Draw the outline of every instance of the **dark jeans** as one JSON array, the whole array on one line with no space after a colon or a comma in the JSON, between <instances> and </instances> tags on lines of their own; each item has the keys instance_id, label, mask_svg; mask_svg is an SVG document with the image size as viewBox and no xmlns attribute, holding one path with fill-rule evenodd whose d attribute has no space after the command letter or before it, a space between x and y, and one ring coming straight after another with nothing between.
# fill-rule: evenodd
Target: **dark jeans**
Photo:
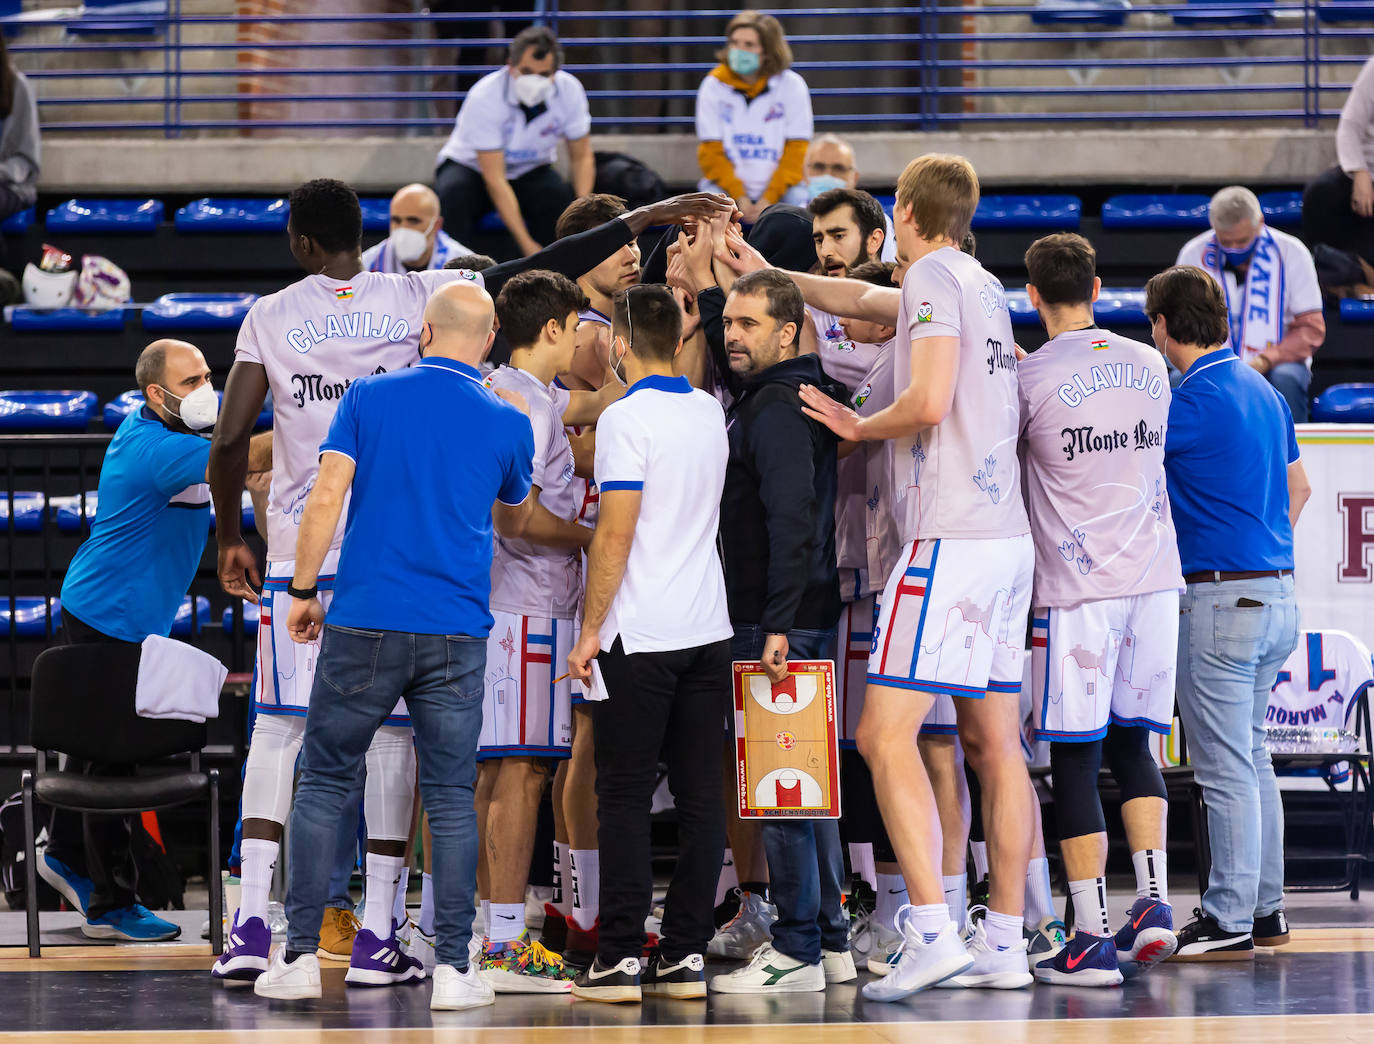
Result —
<instances>
[{"instance_id":1,"label":"dark jeans","mask_svg":"<svg viewBox=\"0 0 1374 1044\"><path fill-rule=\"evenodd\" d=\"M54 809L48 832L47 852L77 872L89 877L93 886L86 917L94 920L114 910L126 908L137 902L137 868L131 852L133 817L125 816L84 814L64 809ZM68 612L63 613L63 629L66 643L108 643L129 644L95 629ZM131 765L94 763L68 757L64 771L100 776L132 776L137 773Z\"/></svg>"},{"instance_id":2,"label":"dark jeans","mask_svg":"<svg viewBox=\"0 0 1374 1044\"><path fill-rule=\"evenodd\" d=\"M476 237L478 222L494 208L485 183L479 172L448 159L438 169L435 176L435 190L440 199L445 232L467 246L472 247ZM572 187L550 166L540 166L510 181L524 221L531 236L543 247L554 241L557 220L574 198Z\"/></svg>"},{"instance_id":3,"label":"dark jeans","mask_svg":"<svg viewBox=\"0 0 1374 1044\"><path fill-rule=\"evenodd\" d=\"M1352 180L1338 167L1333 167L1314 178L1304 189L1302 205L1302 228L1303 238L1309 247L1322 243L1339 249L1352 251L1374 264L1374 218L1359 217L1351 208Z\"/></svg>"},{"instance_id":4,"label":"dark jeans","mask_svg":"<svg viewBox=\"0 0 1374 1044\"><path fill-rule=\"evenodd\" d=\"M779 912L772 929L774 947L781 953L808 964L820 963L823 950L848 950L848 923L842 908L843 857L837 820L767 820L763 822L762 834L770 876L769 893ZM833 657L835 630L796 630L789 632L789 660L809 660ZM736 625L731 651L733 660L757 660L761 656L767 636L758 625Z\"/></svg>"},{"instance_id":5,"label":"dark jeans","mask_svg":"<svg viewBox=\"0 0 1374 1044\"><path fill-rule=\"evenodd\" d=\"M308 710L299 781L291 815L290 879L287 900L288 948L302 952L315 952L338 836L338 823L360 775L368 746L400 696L404 697L416 735L419 787L432 827L437 961L465 971L473 914L478 845L474 801L477 742L481 728L486 639L460 635L430 635L357 629L326 624Z\"/></svg>"},{"instance_id":6,"label":"dark jeans","mask_svg":"<svg viewBox=\"0 0 1374 1044\"><path fill-rule=\"evenodd\" d=\"M644 922L652 904L653 882L650 854L650 811L660 753L667 764L669 785L675 801L678 825L679 854L665 900L659 952L671 963L693 953L704 955L714 931L713 908L725 843L725 827L720 789L722 730L730 682L730 648L727 640L685 650L626 655L619 640L598 658L609 699L592 703L601 855L599 957L607 965L641 953L645 941Z\"/></svg>"}]
</instances>

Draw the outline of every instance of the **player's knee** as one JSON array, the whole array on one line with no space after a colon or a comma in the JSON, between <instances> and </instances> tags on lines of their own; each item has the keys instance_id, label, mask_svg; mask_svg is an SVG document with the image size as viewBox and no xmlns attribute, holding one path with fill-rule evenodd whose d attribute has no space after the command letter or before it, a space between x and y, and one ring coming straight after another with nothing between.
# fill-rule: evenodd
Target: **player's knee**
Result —
<instances>
[{"instance_id":1,"label":"player's knee","mask_svg":"<svg viewBox=\"0 0 1374 1044\"><path fill-rule=\"evenodd\" d=\"M1123 802L1148 797L1167 799L1167 793L1161 771L1148 749L1148 730L1143 727L1126 727L1111 725L1103 744L1104 755L1109 767L1121 790Z\"/></svg>"},{"instance_id":2,"label":"player's knee","mask_svg":"<svg viewBox=\"0 0 1374 1044\"><path fill-rule=\"evenodd\" d=\"M1102 740L1077 743L1057 742L1051 744L1051 764L1058 831L1060 840L1105 832L1105 822L1098 789L1098 778L1102 756Z\"/></svg>"}]
</instances>

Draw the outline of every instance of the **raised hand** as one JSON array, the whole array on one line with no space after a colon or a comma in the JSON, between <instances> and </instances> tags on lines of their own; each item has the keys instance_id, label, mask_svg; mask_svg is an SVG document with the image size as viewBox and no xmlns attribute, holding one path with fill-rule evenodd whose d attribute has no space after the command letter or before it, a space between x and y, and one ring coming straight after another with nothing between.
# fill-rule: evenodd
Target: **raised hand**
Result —
<instances>
[{"instance_id":1,"label":"raised hand","mask_svg":"<svg viewBox=\"0 0 1374 1044\"><path fill-rule=\"evenodd\" d=\"M855 411L831 398L819 389L808 384L802 384L799 390L804 414L809 417L823 424L843 440L857 442L862 441L863 437L860 431L860 417Z\"/></svg>"}]
</instances>

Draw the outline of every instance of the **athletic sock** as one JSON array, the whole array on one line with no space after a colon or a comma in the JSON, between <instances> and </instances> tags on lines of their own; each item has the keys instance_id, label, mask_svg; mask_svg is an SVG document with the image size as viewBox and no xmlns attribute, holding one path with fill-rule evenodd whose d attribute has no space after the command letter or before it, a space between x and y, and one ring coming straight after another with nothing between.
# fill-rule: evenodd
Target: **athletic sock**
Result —
<instances>
[{"instance_id":1,"label":"athletic sock","mask_svg":"<svg viewBox=\"0 0 1374 1044\"><path fill-rule=\"evenodd\" d=\"M397 883L392 912L392 920L397 926L402 926L406 923L407 917L406 903L409 878L409 867L403 865Z\"/></svg>"},{"instance_id":2,"label":"athletic sock","mask_svg":"<svg viewBox=\"0 0 1374 1044\"><path fill-rule=\"evenodd\" d=\"M895 918L899 909L910 902L903 877L899 874L876 873L876 901L875 916L879 923L888 931L894 930Z\"/></svg>"},{"instance_id":3,"label":"athletic sock","mask_svg":"<svg viewBox=\"0 0 1374 1044\"><path fill-rule=\"evenodd\" d=\"M553 884L554 892L552 905L566 918L571 911L570 867L569 844L554 840Z\"/></svg>"},{"instance_id":4,"label":"athletic sock","mask_svg":"<svg viewBox=\"0 0 1374 1044\"><path fill-rule=\"evenodd\" d=\"M1152 898L1168 903L1167 856L1165 849L1147 849L1131 853L1135 871L1137 884L1137 898Z\"/></svg>"},{"instance_id":5,"label":"athletic sock","mask_svg":"<svg viewBox=\"0 0 1374 1044\"><path fill-rule=\"evenodd\" d=\"M961 934L965 931L967 916L967 873L948 876L943 876L942 882L946 905L952 921L956 924Z\"/></svg>"},{"instance_id":6,"label":"athletic sock","mask_svg":"<svg viewBox=\"0 0 1374 1044\"><path fill-rule=\"evenodd\" d=\"M488 929L488 938L493 945L512 942L520 937L525 928L523 903L501 904L493 902L490 906Z\"/></svg>"},{"instance_id":7,"label":"athletic sock","mask_svg":"<svg viewBox=\"0 0 1374 1044\"><path fill-rule=\"evenodd\" d=\"M872 843L850 843L848 847L852 872L858 876L877 892L877 874Z\"/></svg>"},{"instance_id":8,"label":"athletic sock","mask_svg":"<svg viewBox=\"0 0 1374 1044\"><path fill-rule=\"evenodd\" d=\"M489 936L491 920L491 902L485 898L480 901L480 913L481 931L484 936Z\"/></svg>"},{"instance_id":9,"label":"athletic sock","mask_svg":"<svg viewBox=\"0 0 1374 1044\"><path fill-rule=\"evenodd\" d=\"M1024 925L1034 931L1046 919L1054 920L1056 916L1055 906L1047 858L1043 856L1029 860L1025 891Z\"/></svg>"},{"instance_id":10,"label":"athletic sock","mask_svg":"<svg viewBox=\"0 0 1374 1044\"><path fill-rule=\"evenodd\" d=\"M1075 930L1098 936L1107 936L1111 934L1106 903L1106 889L1105 876L1069 882L1069 891L1073 902Z\"/></svg>"},{"instance_id":11,"label":"athletic sock","mask_svg":"<svg viewBox=\"0 0 1374 1044\"><path fill-rule=\"evenodd\" d=\"M995 949L1001 951L1008 950L1022 942L1023 918L1017 915L1002 914L989 910L983 922L988 943Z\"/></svg>"},{"instance_id":12,"label":"athletic sock","mask_svg":"<svg viewBox=\"0 0 1374 1044\"><path fill-rule=\"evenodd\" d=\"M369 852L367 856L366 887L362 928L371 932L381 939L388 939L392 933L392 918L396 886L405 864L405 856L387 856Z\"/></svg>"},{"instance_id":13,"label":"athletic sock","mask_svg":"<svg viewBox=\"0 0 1374 1044\"><path fill-rule=\"evenodd\" d=\"M571 920L578 929L589 932L595 925L599 910L599 849L584 850L570 850L572 886L571 893Z\"/></svg>"},{"instance_id":14,"label":"athletic sock","mask_svg":"<svg viewBox=\"0 0 1374 1044\"><path fill-rule=\"evenodd\" d=\"M266 923L268 918L267 907L273 872L280 846L278 842L262 839L246 838L241 841L241 867L240 924L255 916Z\"/></svg>"},{"instance_id":15,"label":"athletic sock","mask_svg":"<svg viewBox=\"0 0 1374 1044\"><path fill-rule=\"evenodd\" d=\"M943 903L917 906L912 907L910 916L912 926L921 933L925 942L930 943L934 941L939 934L951 921L947 907Z\"/></svg>"},{"instance_id":16,"label":"athletic sock","mask_svg":"<svg viewBox=\"0 0 1374 1044\"><path fill-rule=\"evenodd\" d=\"M433 882L431 873L424 873L422 877L422 889L419 921L418 928L426 936L435 936L434 917L435 912L434 907Z\"/></svg>"},{"instance_id":17,"label":"athletic sock","mask_svg":"<svg viewBox=\"0 0 1374 1044\"><path fill-rule=\"evenodd\" d=\"M724 851L721 869L718 879L714 906L719 906L725 899L732 889L738 886L738 880L732 850L727 847Z\"/></svg>"},{"instance_id":18,"label":"athletic sock","mask_svg":"<svg viewBox=\"0 0 1374 1044\"><path fill-rule=\"evenodd\" d=\"M986 841L970 841L976 880L981 881L988 877L988 866L987 845Z\"/></svg>"}]
</instances>

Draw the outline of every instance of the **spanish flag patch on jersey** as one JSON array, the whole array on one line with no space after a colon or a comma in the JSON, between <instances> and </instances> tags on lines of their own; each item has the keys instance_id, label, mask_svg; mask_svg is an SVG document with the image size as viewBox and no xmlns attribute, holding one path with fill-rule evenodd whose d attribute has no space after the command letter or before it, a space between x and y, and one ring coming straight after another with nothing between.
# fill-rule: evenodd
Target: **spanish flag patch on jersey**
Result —
<instances>
[{"instance_id":1,"label":"spanish flag patch on jersey","mask_svg":"<svg viewBox=\"0 0 1374 1044\"><path fill-rule=\"evenodd\" d=\"M353 296L353 288L350 286L346 286L335 289L336 299L341 301L346 300L351 300Z\"/></svg>"}]
</instances>

